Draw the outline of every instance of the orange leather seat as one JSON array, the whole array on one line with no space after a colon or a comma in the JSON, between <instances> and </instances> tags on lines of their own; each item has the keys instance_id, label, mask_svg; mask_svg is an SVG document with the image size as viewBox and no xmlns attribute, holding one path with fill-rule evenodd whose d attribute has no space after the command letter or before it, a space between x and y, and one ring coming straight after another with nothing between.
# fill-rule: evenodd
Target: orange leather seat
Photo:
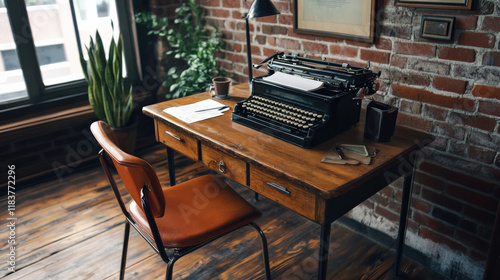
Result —
<instances>
[{"instance_id":1,"label":"orange leather seat","mask_svg":"<svg viewBox=\"0 0 500 280\"><path fill-rule=\"evenodd\" d=\"M256 229L261 238L262 252L266 278L271 279L268 256L267 241L264 234L253 221L261 216L260 212L215 176L207 175L196 178L168 188L162 188L156 174L150 164L139 158L124 152L118 145L114 133L108 125L100 120L91 124L91 131L102 148L99 154L101 163L117 199L121 209L126 218L120 275L120 279L124 278L130 226L134 227L137 231L153 248L167 265L166 279L172 279L173 265L179 258L232 231L248 225ZM126 207L121 194L114 180L104 155L108 155L132 198L131 203Z\"/></svg>"},{"instance_id":2,"label":"orange leather seat","mask_svg":"<svg viewBox=\"0 0 500 280\"><path fill-rule=\"evenodd\" d=\"M205 175L163 190L165 201L165 208L163 217L155 219L164 246L170 248L194 246L212 239L245 225L260 217L261 212L244 200L230 188L212 175ZM130 213L138 225L153 238L146 216L137 203L133 200L129 206Z\"/></svg>"}]
</instances>

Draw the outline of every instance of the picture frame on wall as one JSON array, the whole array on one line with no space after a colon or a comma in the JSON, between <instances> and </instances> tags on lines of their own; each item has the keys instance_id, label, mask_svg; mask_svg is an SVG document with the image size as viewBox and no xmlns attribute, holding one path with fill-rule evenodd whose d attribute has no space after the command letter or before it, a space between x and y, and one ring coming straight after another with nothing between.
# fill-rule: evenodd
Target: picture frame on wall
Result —
<instances>
[{"instance_id":1,"label":"picture frame on wall","mask_svg":"<svg viewBox=\"0 0 500 280\"><path fill-rule=\"evenodd\" d=\"M338 38L373 43L374 37L375 5L375 0L358 0L340 1L318 0L294 0L294 33Z\"/></svg>"},{"instance_id":2,"label":"picture frame on wall","mask_svg":"<svg viewBox=\"0 0 500 280\"><path fill-rule=\"evenodd\" d=\"M437 0L439 1L433 0L396 0L396 5L399 6L426 8L451 9L470 10L472 6L472 0Z\"/></svg>"}]
</instances>

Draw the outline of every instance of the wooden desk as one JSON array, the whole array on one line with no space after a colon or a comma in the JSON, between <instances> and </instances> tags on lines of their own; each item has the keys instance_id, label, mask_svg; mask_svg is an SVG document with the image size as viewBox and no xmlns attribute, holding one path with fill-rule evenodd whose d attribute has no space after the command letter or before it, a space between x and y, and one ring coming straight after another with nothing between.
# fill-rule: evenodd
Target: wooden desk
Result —
<instances>
[{"instance_id":1,"label":"wooden desk","mask_svg":"<svg viewBox=\"0 0 500 280\"><path fill-rule=\"evenodd\" d=\"M304 149L255 130L231 121L231 113L235 103L249 97L249 84L242 84L231 88L229 100L217 100L231 107L223 116L189 124L183 122L172 116L162 112L166 108L189 104L211 97L208 92L144 107L143 113L155 119L156 139L167 146L167 151L171 184L175 186L175 168L173 158L173 149L196 161L202 162L208 167L274 201L321 225L318 279L326 279L329 242L331 223L374 194L401 176L405 176L401 211L395 272L399 274L406 229L407 215L411 193L414 164L419 150L432 141L430 135L397 126L391 141L386 143L374 143L363 138L364 122L331 140L310 149ZM362 143L375 148L379 151L371 165L339 165L320 163L322 159L334 141L339 142Z\"/></svg>"}]
</instances>

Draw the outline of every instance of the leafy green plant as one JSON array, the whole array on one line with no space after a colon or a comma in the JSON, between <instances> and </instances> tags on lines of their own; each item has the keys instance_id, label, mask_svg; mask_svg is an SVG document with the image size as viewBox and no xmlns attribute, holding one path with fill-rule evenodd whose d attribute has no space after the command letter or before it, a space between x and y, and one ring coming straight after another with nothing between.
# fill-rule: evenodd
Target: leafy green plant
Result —
<instances>
[{"instance_id":1,"label":"leafy green plant","mask_svg":"<svg viewBox=\"0 0 500 280\"><path fill-rule=\"evenodd\" d=\"M95 113L99 119L104 121L113 128L120 128L128 125L133 109L133 97L132 86L127 94L124 89L122 70L123 65L122 58L123 40L120 34L117 42L112 38L109 48L107 59L101 36L96 30L95 41L91 38L89 45L85 47L88 55L88 62L80 53L80 60L83 71L88 84L88 94L89 102Z\"/></svg>"},{"instance_id":2,"label":"leafy green plant","mask_svg":"<svg viewBox=\"0 0 500 280\"><path fill-rule=\"evenodd\" d=\"M176 9L177 16L174 21L176 27L168 29L168 20L164 17L160 18L149 13L140 13L136 15L136 22L145 24L151 30L147 33L165 37L169 43L170 49L166 54L179 62L169 69L162 85L169 87L169 94L165 97L170 98L176 98L208 90L212 78L215 76L225 75L225 71L217 65L216 53L221 50L223 43L221 39L221 35L217 28L213 28L212 32L205 28L206 22L203 17L205 12L203 8L197 4L195 0L189 0Z\"/></svg>"}]
</instances>

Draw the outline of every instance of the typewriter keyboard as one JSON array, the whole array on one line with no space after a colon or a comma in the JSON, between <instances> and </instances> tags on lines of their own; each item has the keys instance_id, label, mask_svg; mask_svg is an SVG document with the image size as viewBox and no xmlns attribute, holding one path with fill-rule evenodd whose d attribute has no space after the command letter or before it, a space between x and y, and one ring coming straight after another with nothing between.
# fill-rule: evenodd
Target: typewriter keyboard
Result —
<instances>
[{"instance_id":1,"label":"typewriter keyboard","mask_svg":"<svg viewBox=\"0 0 500 280\"><path fill-rule=\"evenodd\" d=\"M321 122L323 115L288 104L260 96L253 96L246 100L241 106L243 113L250 117L253 117L258 119L267 121L272 124L279 126L292 132L307 133L307 130Z\"/></svg>"}]
</instances>

